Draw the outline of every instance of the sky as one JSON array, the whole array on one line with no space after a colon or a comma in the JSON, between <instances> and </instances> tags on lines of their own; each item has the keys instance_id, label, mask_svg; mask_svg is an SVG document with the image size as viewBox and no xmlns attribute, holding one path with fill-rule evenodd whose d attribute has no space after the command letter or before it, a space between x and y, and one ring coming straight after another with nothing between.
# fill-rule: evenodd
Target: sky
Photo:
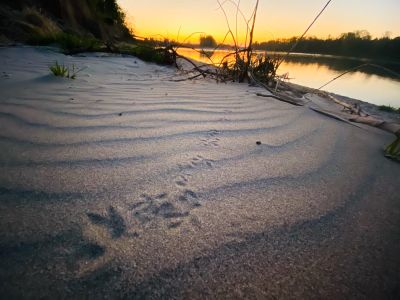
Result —
<instances>
[{"instance_id":1,"label":"sky","mask_svg":"<svg viewBox=\"0 0 400 300\"><path fill-rule=\"evenodd\" d=\"M217 0L154 0L150 1L138 0L117 0L127 15L127 19L137 36L160 38L165 37L183 42L191 33L199 32L213 35L220 43L228 29L223 12L219 7ZM400 0L333 0L325 11L311 29L307 36L315 36L323 38L330 36L335 37L343 33L358 30L368 30L373 37L380 37L389 31L391 37L400 36ZM328 0L260 0L255 33L255 41L261 42L272 39L293 37L301 35ZM224 5L232 31L236 33L236 9L231 0L227 0ZM250 17L256 1L252 0L240 0L240 7L246 18ZM246 24L240 15L237 28L239 40L243 43L245 34ZM199 34L195 34L187 41L196 42L199 38Z\"/></svg>"}]
</instances>

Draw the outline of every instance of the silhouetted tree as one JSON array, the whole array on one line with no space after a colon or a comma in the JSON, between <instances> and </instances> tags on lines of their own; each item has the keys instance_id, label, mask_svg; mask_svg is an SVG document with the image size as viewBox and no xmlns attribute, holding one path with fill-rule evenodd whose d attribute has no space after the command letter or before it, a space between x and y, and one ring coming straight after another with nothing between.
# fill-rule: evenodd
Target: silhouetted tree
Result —
<instances>
[{"instance_id":1,"label":"silhouetted tree","mask_svg":"<svg viewBox=\"0 0 400 300\"><path fill-rule=\"evenodd\" d=\"M215 48L217 45L217 43L213 36L209 35L205 36L200 36L200 47L203 48Z\"/></svg>"}]
</instances>

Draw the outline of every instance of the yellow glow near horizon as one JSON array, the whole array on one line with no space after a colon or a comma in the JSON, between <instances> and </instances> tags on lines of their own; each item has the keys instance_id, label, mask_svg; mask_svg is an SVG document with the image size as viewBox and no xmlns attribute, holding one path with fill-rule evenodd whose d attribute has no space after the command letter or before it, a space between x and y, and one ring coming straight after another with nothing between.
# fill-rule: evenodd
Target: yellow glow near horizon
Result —
<instances>
[{"instance_id":1,"label":"yellow glow near horizon","mask_svg":"<svg viewBox=\"0 0 400 300\"><path fill-rule=\"evenodd\" d=\"M141 36L160 38L165 37L171 39L182 41L191 34L195 32L202 32L213 35L220 43L228 30L223 13L218 7L217 0L154 0L150 2L129 0L119 0L118 2L127 14L127 20L131 24L136 35ZM307 36L315 36L324 38L330 35L335 37L344 32L364 29L369 31L374 37L381 37L387 32L391 32L392 37L400 35L400 19L397 15L400 11L400 0L357 0L351 1L335 0L331 4L309 32ZM324 5L327 0L287 1L265 1L261 0L258 12L255 36L255 41L264 41L279 38L286 38L300 35ZM231 2L227 1L224 6L228 15L232 31L236 34L235 22L236 18L235 7ZM250 16L256 0L242 0L240 7L246 17ZM246 24L239 15L238 30L239 41L243 44L245 34ZM200 36L194 35L189 41L198 42ZM227 40L231 43L232 39Z\"/></svg>"}]
</instances>

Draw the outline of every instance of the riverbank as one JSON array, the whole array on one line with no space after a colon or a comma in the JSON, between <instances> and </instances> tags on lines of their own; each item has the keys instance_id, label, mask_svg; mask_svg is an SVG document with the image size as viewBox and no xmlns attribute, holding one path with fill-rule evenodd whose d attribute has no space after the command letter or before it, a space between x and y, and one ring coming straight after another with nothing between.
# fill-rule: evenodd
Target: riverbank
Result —
<instances>
[{"instance_id":1,"label":"riverbank","mask_svg":"<svg viewBox=\"0 0 400 300\"><path fill-rule=\"evenodd\" d=\"M0 119L1 125L0 182L0 292L6 298L230 298L356 298L368 295L373 298L395 298L399 293L398 275L400 271L399 250L399 165L381 155L383 148L394 136L372 127L352 126L317 113L307 107L295 106L271 98L259 97L256 93L266 93L265 89L234 83L217 83L209 79L177 81L184 76L174 68L146 63L131 56L97 53L66 56L50 48L0 47ZM55 61L82 69L75 80L53 76L48 69Z\"/></svg>"},{"instance_id":2,"label":"riverbank","mask_svg":"<svg viewBox=\"0 0 400 300\"><path fill-rule=\"evenodd\" d=\"M298 53L290 56L283 62L278 71L278 75L282 75L286 74L292 83L317 89L344 72L356 67L367 63L381 66L394 71L396 73L400 73L400 64L395 62L383 62L368 60L364 60L333 56L300 54ZM358 99L377 105L390 105L393 107L400 107L400 78L392 73L377 67L365 66L355 71L347 74L325 87L324 90L332 93L344 95L351 98ZM196 51L189 49L180 49L178 52L194 60L206 63L212 62L207 57ZM213 62L219 62L227 53L227 51L215 51L211 58ZM278 55L283 55L286 53L269 53L270 56Z\"/></svg>"},{"instance_id":3,"label":"riverbank","mask_svg":"<svg viewBox=\"0 0 400 300\"><path fill-rule=\"evenodd\" d=\"M268 94L258 93L257 96L271 97L270 93L275 93L275 99L296 105L306 106L313 110L348 123L353 122L362 123L377 127L400 136L400 108L398 109L389 105L378 105L364 101L318 89L313 88L293 83L288 71L284 76L278 76L276 81L268 87L262 83L253 81L250 85L263 86L269 91ZM192 67L196 65L199 66L204 63L212 70L218 66L216 62L221 54L225 56L227 52L218 50L219 56L212 52L212 57L207 57L201 52L191 49L178 49L178 53L187 58L178 60L179 68L184 72L188 73L192 72L198 76L191 76L186 78L196 78L201 75ZM337 57L331 57L334 59L340 59ZM200 57L200 61L195 59ZM382 91L382 98L384 93Z\"/></svg>"},{"instance_id":4,"label":"riverbank","mask_svg":"<svg viewBox=\"0 0 400 300\"><path fill-rule=\"evenodd\" d=\"M395 111L386 111L379 105L356 99L333 93L328 93L339 100L353 107L360 107L361 110L367 114L373 117L381 120L385 122L394 123L400 123L400 114ZM287 86L287 91L291 92L295 96L299 97L303 97L308 94L320 93L320 91L304 86L288 82L285 82L284 85ZM343 106L337 105L336 111L340 111L343 110ZM329 103L334 104L332 100L329 101Z\"/></svg>"}]
</instances>

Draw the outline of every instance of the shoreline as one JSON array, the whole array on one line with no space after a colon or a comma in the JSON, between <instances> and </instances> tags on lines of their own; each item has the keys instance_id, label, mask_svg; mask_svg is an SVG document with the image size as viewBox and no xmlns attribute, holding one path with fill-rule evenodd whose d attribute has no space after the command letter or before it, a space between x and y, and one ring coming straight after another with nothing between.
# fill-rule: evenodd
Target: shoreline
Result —
<instances>
[{"instance_id":1,"label":"shoreline","mask_svg":"<svg viewBox=\"0 0 400 300\"><path fill-rule=\"evenodd\" d=\"M360 105L361 109L370 115L378 117L388 122L393 122L400 123L400 114L395 112L390 112L384 111L379 109L381 105L378 105L359 99L352 98L347 96L335 93L324 91L326 93L338 98L348 104L352 106L355 104ZM294 90L302 95L309 93L322 92L309 87L289 82L284 82Z\"/></svg>"},{"instance_id":2,"label":"shoreline","mask_svg":"<svg viewBox=\"0 0 400 300\"><path fill-rule=\"evenodd\" d=\"M316 89L294 83L277 79L279 80L279 89L284 93L278 93L276 96L280 97L282 101L294 104L295 105L305 105L313 100L303 98L308 94L313 95L330 95L338 100L327 99L323 100L328 103L318 103L328 109L328 114L343 120L347 119L351 122L355 122L353 116L353 111L351 115L344 113L345 107L335 102L341 102L349 107L358 107L358 109L362 114L370 119L367 123L372 126L381 125L388 123L389 131L399 136L400 132L400 113L394 112L384 111L380 109L381 105L377 105L369 102L349 97L335 93ZM191 64L181 59L180 59L179 63L182 70L186 72L193 70ZM264 89L265 92L270 93L275 87L265 87L260 83L254 82L249 85L257 85ZM188 57L185 58L201 65L202 62L192 58ZM208 66L212 68L216 66ZM258 96L263 96L262 93ZM320 98L317 102L321 100Z\"/></svg>"},{"instance_id":3,"label":"shoreline","mask_svg":"<svg viewBox=\"0 0 400 300\"><path fill-rule=\"evenodd\" d=\"M400 104L397 100L400 96L396 91L399 83L399 78L393 73L374 64L371 66L366 66L352 74L346 79L341 79L333 84L333 88L328 88L332 93L341 94L341 90L345 90L352 95L351 98L363 100L370 103L377 103L378 106L383 104L390 105L396 108L400 108ZM300 84L312 87L317 87L315 80L311 74L317 74L319 66L322 68L321 75L323 79L318 81L319 86L341 73L360 65L355 63L345 63L341 58L329 58L335 61L325 61L326 57L323 60L319 59L315 60L309 56L309 58L288 60L281 68L281 72L289 72L290 77L302 78L301 83L296 83L296 80L290 80L296 84ZM207 63L207 59L199 57L199 54L189 49L182 49L181 54L186 56L197 62ZM217 62L222 54L218 53L213 57ZM368 81L370 86L363 85L363 80ZM351 80L346 84L346 80Z\"/></svg>"},{"instance_id":4,"label":"shoreline","mask_svg":"<svg viewBox=\"0 0 400 300\"><path fill-rule=\"evenodd\" d=\"M347 56L331 54L316 53L296 52L292 52L288 55L290 56L306 57L321 58L344 59L352 60L356 60L362 62L379 62L379 63L400 65L400 59L397 60L393 58L391 59L384 59L375 57L367 57ZM180 48L189 49L195 49L199 51L203 50L207 52L220 51L225 51L230 52L234 51L234 48L219 48L215 50L215 48L202 48L198 46L190 47L183 46ZM285 55L288 52L282 51L278 51L262 50L254 49L255 53L266 53Z\"/></svg>"},{"instance_id":5,"label":"shoreline","mask_svg":"<svg viewBox=\"0 0 400 300\"><path fill-rule=\"evenodd\" d=\"M380 105L365 101L365 100L350 97L337 93L325 91L327 93L340 98L343 101L351 105L356 104L360 105L364 109L370 114L384 118L385 120L396 121L400 121L400 113L379 110L379 106L391 106L389 105ZM322 54L300 53L291 53L291 55L298 56L318 56L330 58L349 59L353 60L368 61L376 61L376 59L370 58L365 58L351 57ZM60 49L55 45L43 46L28 45L23 43L19 43L9 42L11 43L0 42L0 48L5 48L9 47L13 48L24 47L28 47L48 49ZM292 88L293 92L299 92L303 94L315 92L315 89L307 86L291 82L283 82ZM126 53L113 53L122 55L131 56L137 59L141 59L133 55ZM382 60L382 62L395 63L400 65L400 61L388 61ZM201 64L203 62L187 57L188 59L192 60ZM75 54L67 54L73 56L79 56L80 52ZM106 53L111 54L108 52L101 52L95 51L94 53ZM400 109L400 103L399 106L392 108ZM281 53L280 51L275 53Z\"/></svg>"},{"instance_id":6,"label":"shoreline","mask_svg":"<svg viewBox=\"0 0 400 300\"><path fill-rule=\"evenodd\" d=\"M374 104L363 100L349 97L341 94L325 91L318 91L313 88L291 82L280 82L286 85L286 90L293 94L295 97L302 98L306 94L311 93L311 94L323 92L333 96L348 104L352 106L357 105L364 111L369 115L370 115L385 122L400 124L400 113L395 112L385 111L379 109L381 105ZM63 52L56 46L38 46L28 45L21 43L14 43L8 44L0 43L0 48L15 48L22 47L44 49L55 49L59 54ZM130 54L122 53L96 52L86 52L89 53L105 53L111 55L121 55L135 58L136 59L140 59L135 56ZM183 67L183 69L192 67L189 65L185 65L183 61L180 62ZM79 56L82 54L69 54L66 56ZM201 63L203 62L186 57L195 62ZM300 53L300 55L314 55L315 54ZM3 77L7 77L7 74L4 73L0 75ZM335 58L342 58L339 56L335 56ZM295 55L299 55L298 53L292 53ZM320 55L330 57L330 55ZM348 57L342 57L352 59L354 58Z\"/></svg>"}]
</instances>

